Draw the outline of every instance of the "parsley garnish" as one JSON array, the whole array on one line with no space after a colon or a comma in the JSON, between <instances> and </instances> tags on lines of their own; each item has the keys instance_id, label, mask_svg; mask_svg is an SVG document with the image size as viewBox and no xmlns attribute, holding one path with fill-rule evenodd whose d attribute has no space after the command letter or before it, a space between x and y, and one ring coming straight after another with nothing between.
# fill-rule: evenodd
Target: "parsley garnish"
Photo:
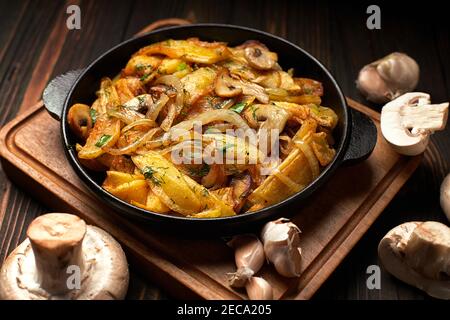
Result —
<instances>
[{"instance_id":1,"label":"parsley garnish","mask_svg":"<svg viewBox=\"0 0 450 320\"><path fill-rule=\"evenodd\" d=\"M96 110L91 108L90 111L90 116L92 121L92 125L94 125L96 121L97 117L97 112Z\"/></svg>"},{"instance_id":2,"label":"parsley garnish","mask_svg":"<svg viewBox=\"0 0 450 320\"><path fill-rule=\"evenodd\" d=\"M164 182L153 175L157 172L152 168L150 167L145 167L142 171L143 174L145 178L152 181L155 185L159 186Z\"/></svg>"},{"instance_id":3,"label":"parsley garnish","mask_svg":"<svg viewBox=\"0 0 450 320\"><path fill-rule=\"evenodd\" d=\"M144 74L142 77L141 75L140 81L145 81L150 75L150 73L148 73Z\"/></svg>"},{"instance_id":4,"label":"parsley garnish","mask_svg":"<svg viewBox=\"0 0 450 320\"><path fill-rule=\"evenodd\" d=\"M187 64L184 62L180 63L177 67L177 71L182 71L186 69L187 68Z\"/></svg>"},{"instance_id":5,"label":"parsley garnish","mask_svg":"<svg viewBox=\"0 0 450 320\"><path fill-rule=\"evenodd\" d=\"M232 110L238 113L239 115L242 112L246 105L246 103L242 102L240 102L236 104L229 109Z\"/></svg>"},{"instance_id":6,"label":"parsley garnish","mask_svg":"<svg viewBox=\"0 0 450 320\"><path fill-rule=\"evenodd\" d=\"M104 146L112 137L111 135L102 135L95 145L95 146L100 148Z\"/></svg>"}]
</instances>

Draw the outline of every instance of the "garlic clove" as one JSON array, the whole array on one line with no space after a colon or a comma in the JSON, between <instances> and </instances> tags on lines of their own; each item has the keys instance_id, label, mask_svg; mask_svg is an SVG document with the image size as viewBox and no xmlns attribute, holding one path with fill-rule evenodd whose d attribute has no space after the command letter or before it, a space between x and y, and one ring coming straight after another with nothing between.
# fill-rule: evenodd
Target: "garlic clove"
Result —
<instances>
[{"instance_id":1,"label":"garlic clove","mask_svg":"<svg viewBox=\"0 0 450 320\"><path fill-rule=\"evenodd\" d=\"M246 290L249 298L251 300L272 300L273 298L273 289L271 285L264 279L260 277L251 277L246 286Z\"/></svg>"},{"instance_id":2,"label":"garlic clove","mask_svg":"<svg viewBox=\"0 0 450 320\"><path fill-rule=\"evenodd\" d=\"M235 263L238 269L235 273L228 274L228 278L230 286L235 287L243 287L250 278L260 270L263 265L265 260L264 249L262 243L255 235L246 234L244 235L238 235L232 238L233 239L226 244L235 249Z\"/></svg>"},{"instance_id":3,"label":"garlic clove","mask_svg":"<svg viewBox=\"0 0 450 320\"><path fill-rule=\"evenodd\" d=\"M264 246L264 251L268 260L272 263L279 274L286 277L298 277L301 273L301 263L302 261L300 243L300 230L296 225L285 218L280 218L280 219L267 223L261 232L261 236Z\"/></svg>"},{"instance_id":4,"label":"garlic clove","mask_svg":"<svg viewBox=\"0 0 450 320\"><path fill-rule=\"evenodd\" d=\"M363 67L359 73L358 78L356 82L358 90L369 100L376 103L385 103L400 96L405 93L414 90L419 81L420 69L416 61L404 53L395 52L386 56Z\"/></svg>"}]
</instances>

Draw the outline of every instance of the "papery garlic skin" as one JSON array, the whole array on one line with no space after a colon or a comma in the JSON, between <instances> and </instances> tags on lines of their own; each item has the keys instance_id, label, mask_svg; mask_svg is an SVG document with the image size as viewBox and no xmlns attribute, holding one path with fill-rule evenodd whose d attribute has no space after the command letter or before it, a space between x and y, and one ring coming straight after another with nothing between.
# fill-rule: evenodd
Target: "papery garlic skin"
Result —
<instances>
[{"instance_id":1,"label":"papery garlic skin","mask_svg":"<svg viewBox=\"0 0 450 320\"><path fill-rule=\"evenodd\" d=\"M301 257L300 238L299 236L301 231L296 225L285 218L280 218L280 219L267 223L264 227L261 233L261 238L263 242L265 254L268 260L272 263L279 274L286 277L298 277L301 273Z\"/></svg>"},{"instance_id":2,"label":"papery garlic skin","mask_svg":"<svg viewBox=\"0 0 450 320\"><path fill-rule=\"evenodd\" d=\"M235 273L228 274L228 280L231 287L244 287L249 279L260 270L264 263L265 259L264 249L260 240L255 235L248 234L244 235L236 235L228 244L229 246L235 249L235 262L238 269Z\"/></svg>"},{"instance_id":3,"label":"papery garlic skin","mask_svg":"<svg viewBox=\"0 0 450 320\"><path fill-rule=\"evenodd\" d=\"M260 277L251 277L249 281L247 282L246 287L247 294L250 300L272 300L273 298L273 289L271 285L264 279Z\"/></svg>"},{"instance_id":4,"label":"papery garlic skin","mask_svg":"<svg viewBox=\"0 0 450 320\"><path fill-rule=\"evenodd\" d=\"M420 69L416 61L404 53L394 52L381 59L364 66L359 73L356 83L358 90L369 100L376 103L385 103L396 98L405 93L414 90L418 84L420 73Z\"/></svg>"}]
</instances>

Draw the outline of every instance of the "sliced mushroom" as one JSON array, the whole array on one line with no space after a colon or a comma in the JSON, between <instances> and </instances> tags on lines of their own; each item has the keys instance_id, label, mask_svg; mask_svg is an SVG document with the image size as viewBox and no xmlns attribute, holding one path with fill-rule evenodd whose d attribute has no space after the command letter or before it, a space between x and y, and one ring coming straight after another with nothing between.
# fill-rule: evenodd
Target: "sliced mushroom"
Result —
<instances>
[{"instance_id":1,"label":"sliced mushroom","mask_svg":"<svg viewBox=\"0 0 450 320\"><path fill-rule=\"evenodd\" d=\"M93 123L90 111L90 107L84 104L77 103L72 106L69 110L67 117L68 122L71 129L74 134L81 139L85 140L93 126Z\"/></svg>"},{"instance_id":2,"label":"sliced mushroom","mask_svg":"<svg viewBox=\"0 0 450 320\"><path fill-rule=\"evenodd\" d=\"M224 69L218 74L216 79L215 82L215 91L218 96L223 97L227 97L227 98L236 96L241 94L243 89L239 87L235 87L235 79L231 78L228 73L226 69Z\"/></svg>"},{"instance_id":3,"label":"sliced mushroom","mask_svg":"<svg viewBox=\"0 0 450 320\"><path fill-rule=\"evenodd\" d=\"M51 213L36 218L30 225L27 231L28 238L17 247L9 256L4 263L0 271L0 299L28 300L45 299L78 299L82 300L123 299L127 291L129 276L126 258L119 244L107 233L97 227L86 225L84 221L74 215L59 213Z\"/></svg>"},{"instance_id":4,"label":"sliced mushroom","mask_svg":"<svg viewBox=\"0 0 450 320\"><path fill-rule=\"evenodd\" d=\"M389 144L399 153L411 156L423 153L428 144L429 139L429 135L435 131L444 129L447 121L449 103L435 104L430 104L430 94L417 92L407 93L388 103L383 108L381 114L381 130L384 137Z\"/></svg>"},{"instance_id":5,"label":"sliced mushroom","mask_svg":"<svg viewBox=\"0 0 450 320\"><path fill-rule=\"evenodd\" d=\"M244 56L250 66L256 69L261 70L268 70L273 69L276 65L277 59L277 55L271 52L263 45L256 42L252 42L247 45L244 49Z\"/></svg>"},{"instance_id":6,"label":"sliced mushroom","mask_svg":"<svg viewBox=\"0 0 450 320\"><path fill-rule=\"evenodd\" d=\"M399 279L426 292L431 296L442 299L450 299L450 229L445 225L438 222L430 221L425 222L409 222L398 226L388 232L379 243L378 249L378 253L381 263L387 271Z\"/></svg>"}]
</instances>

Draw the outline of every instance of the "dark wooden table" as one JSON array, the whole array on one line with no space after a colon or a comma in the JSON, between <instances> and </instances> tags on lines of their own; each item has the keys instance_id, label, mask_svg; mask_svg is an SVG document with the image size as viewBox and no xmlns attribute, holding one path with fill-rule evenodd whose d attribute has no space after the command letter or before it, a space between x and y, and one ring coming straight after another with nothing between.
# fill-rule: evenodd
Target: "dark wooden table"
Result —
<instances>
[{"instance_id":1,"label":"dark wooden table","mask_svg":"<svg viewBox=\"0 0 450 320\"><path fill-rule=\"evenodd\" d=\"M49 79L63 72L85 66L105 50L128 38L150 23L158 19L173 17L185 18L195 22L219 22L254 27L283 37L299 45L314 55L327 66L338 81L346 95L366 104L356 90L354 82L360 67L393 51L403 51L415 58L421 67L421 77L418 89L430 93L435 102L449 101L450 87L450 35L445 13L447 9L440 2L417 6L407 2L396 7L381 3L381 30L369 30L366 25L368 3L346 4L331 2L297 1L168 1L70 1L0 0L0 127L40 99L42 90ZM368 290L366 269L369 265L378 264L376 250L379 239L393 227L408 220L430 220L447 221L439 205L439 185L449 170L450 146L450 125L445 131L436 133L420 167L368 232L313 298L322 299L427 299L421 292L398 281L383 271L380 290ZM24 239L27 226L34 217L49 210L41 205L39 201L10 182L0 169L0 218L4 217L0 230L0 263ZM131 267L131 280L128 299L156 299L167 298L166 294L143 277ZM78 4L81 9L81 30L68 30L66 26L66 8L71 4ZM369 105L379 111L379 105Z\"/></svg>"}]
</instances>

